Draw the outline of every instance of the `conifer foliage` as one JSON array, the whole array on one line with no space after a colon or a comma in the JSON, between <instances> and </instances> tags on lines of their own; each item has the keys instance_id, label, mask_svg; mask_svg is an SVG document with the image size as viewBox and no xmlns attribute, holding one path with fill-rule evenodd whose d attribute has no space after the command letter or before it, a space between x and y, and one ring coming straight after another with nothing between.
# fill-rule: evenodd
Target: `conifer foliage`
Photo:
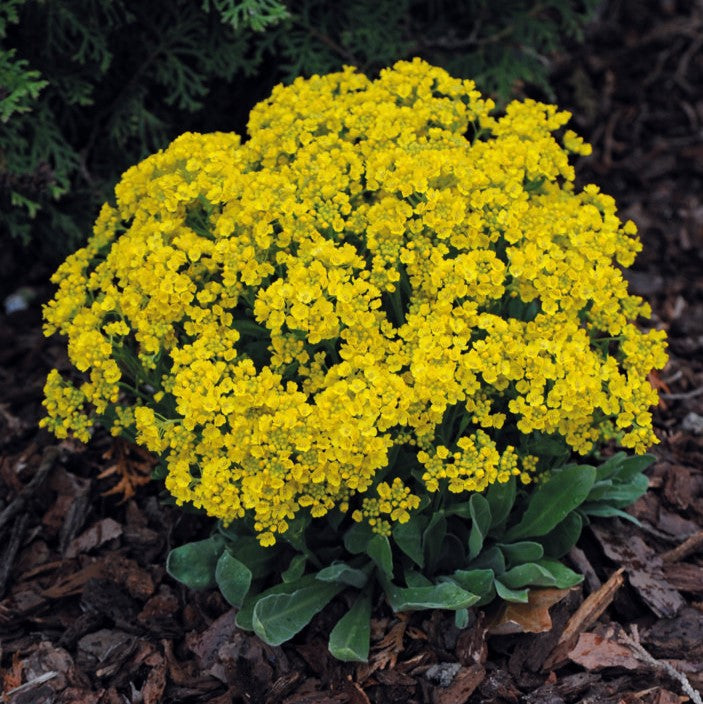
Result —
<instances>
[{"instance_id":1,"label":"conifer foliage","mask_svg":"<svg viewBox=\"0 0 703 704\"><path fill-rule=\"evenodd\" d=\"M187 130L241 130L250 108L278 82L352 66L370 75L399 59L420 56L448 69L453 75L472 78L483 91L505 99L520 81L537 86L548 96L546 57L568 37L578 37L597 4L594 0L470 0L459 3L442 0L260 0L161 0L145 3L134 0L64 0L56 2L4 0L0 10L0 232L63 255L85 239L99 207L124 169Z\"/></svg>"}]
</instances>

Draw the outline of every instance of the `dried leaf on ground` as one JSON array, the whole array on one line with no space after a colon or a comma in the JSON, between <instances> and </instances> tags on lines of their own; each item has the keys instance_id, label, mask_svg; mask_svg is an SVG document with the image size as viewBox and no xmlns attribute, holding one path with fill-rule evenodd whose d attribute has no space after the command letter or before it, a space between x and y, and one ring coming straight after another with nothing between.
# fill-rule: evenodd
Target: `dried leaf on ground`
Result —
<instances>
[{"instance_id":1,"label":"dried leaf on ground","mask_svg":"<svg viewBox=\"0 0 703 704\"><path fill-rule=\"evenodd\" d=\"M576 646L569 653L569 659L590 671L608 668L623 668L629 670L643 670L648 668L633 648L622 627L617 624L613 624L596 632L580 633Z\"/></svg>"},{"instance_id":2,"label":"dried leaf on ground","mask_svg":"<svg viewBox=\"0 0 703 704\"><path fill-rule=\"evenodd\" d=\"M528 602L524 604L516 603L504 603L494 618L487 623L488 635L504 635L522 633L543 633L552 629L552 621L549 610L552 606L568 596L571 591L570 589L560 589L547 588L543 589L530 589Z\"/></svg>"},{"instance_id":3,"label":"dried leaf on ground","mask_svg":"<svg viewBox=\"0 0 703 704\"><path fill-rule=\"evenodd\" d=\"M405 613L401 613L397 615L398 620L390 629L386 635L377 643L372 646L372 653L369 662L369 674L377 670L395 667L398 657L403 650L405 633L408 627L409 616Z\"/></svg>"},{"instance_id":4,"label":"dried leaf on ground","mask_svg":"<svg viewBox=\"0 0 703 704\"><path fill-rule=\"evenodd\" d=\"M149 452L120 438L115 438L110 448L103 455L104 459L113 460L113 464L110 465L98 475L98 479L104 479L115 475L119 477L118 482L111 488L102 494L106 496L118 494L122 495L121 503L125 502L135 496L137 488L148 484L152 477L152 472L158 461Z\"/></svg>"}]
</instances>

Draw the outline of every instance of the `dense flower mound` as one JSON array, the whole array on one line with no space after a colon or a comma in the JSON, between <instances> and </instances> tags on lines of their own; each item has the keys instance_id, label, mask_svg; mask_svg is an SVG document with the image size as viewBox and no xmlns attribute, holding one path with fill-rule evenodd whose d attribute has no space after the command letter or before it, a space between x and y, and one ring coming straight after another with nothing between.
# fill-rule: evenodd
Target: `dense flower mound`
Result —
<instances>
[{"instance_id":1,"label":"dense flower mound","mask_svg":"<svg viewBox=\"0 0 703 704\"><path fill-rule=\"evenodd\" d=\"M187 134L126 172L116 190L116 206L104 205L88 245L67 259L54 276L59 291L45 309L46 332L66 334L70 359L86 380L76 385L52 371L46 385L47 426L60 437L70 433L86 440L95 419L165 458L167 487L179 502L189 502L226 522L249 515L263 545L271 544L302 508L319 517L336 508L388 535L392 522L404 522L429 491L473 492L518 475L526 484L541 467L536 448L545 437L583 455L600 441L612 439L640 453L655 441L649 409L657 397L646 376L665 362L663 332L639 330L635 319L649 316L648 304L629 294L619 266L629 267L640 247L633 222L620 222L613 200L592 184L577 192L568 153L587 154L590 148L564 126L570 115L535 101L512 102L498 118L473 85L419 60L398 63L374 81L351 70L280 86L252 111L245 143L236 134Z\"/></svg>"}]
</instances>

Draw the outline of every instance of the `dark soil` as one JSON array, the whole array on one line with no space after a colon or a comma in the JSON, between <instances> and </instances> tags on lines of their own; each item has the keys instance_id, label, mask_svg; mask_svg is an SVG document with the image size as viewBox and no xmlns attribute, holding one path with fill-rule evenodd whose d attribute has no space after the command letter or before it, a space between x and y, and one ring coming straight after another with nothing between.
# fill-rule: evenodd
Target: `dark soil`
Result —
<instances>
[{"instance_id":1,"label":"dark soil","mask_svg":"<svg viewBox=\"0 0 703 704\"><path fill-rule=\"evenodd\" d=\"M441 612L392 618L379 606L373 623L371 660L365 665L339 664L327 655L325 639L331 625L324 613L300 636L284 648L272 648L233 627L233 612L216 592L188 592L166 575L163 566L168 549L207 533L207 521L163 505L158 485L146 482L151 467L148 456L100 434L87 446L58 440L37 429L44 378L50 367L67 368L63 341L42 337L40 303L51 295L47 270L28 261L13 261L34 298L27 310L0 315L0 681L3 702L15 704L230 703L275 704L389 704L395 702L569 704L574 702L671 704L700 700L703 681L703 21L702 2L611 0L590 29L585 43L554 59L552 80L558 104L573 111L575 127L594 145L594 154L577 165L581 181L598 183L640 227L644 249L629 277L632 290L651 301L655 325L669 330L671 359L665 371L651 377L662 393L655 420L660 442L648 492L631 510L643 527L620 521L593 524L567 559L586 576L583 587L568 592L536 591L529 605L494 614L477 614L468 630L456 631L452 617Z\"/></svg>"}]
</instances>

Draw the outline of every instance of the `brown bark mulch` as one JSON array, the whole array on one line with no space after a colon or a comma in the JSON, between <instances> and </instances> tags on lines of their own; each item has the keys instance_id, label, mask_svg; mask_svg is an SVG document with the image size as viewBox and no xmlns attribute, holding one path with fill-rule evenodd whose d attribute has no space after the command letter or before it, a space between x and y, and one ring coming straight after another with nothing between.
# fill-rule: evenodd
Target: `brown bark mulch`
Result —
<instances>
[{"instance_id":1,"label":"brown bark mulch","mask_svg":"<svg viewBox=\"0 0 703 704\"><path fill-rule=\"evenodd\" d=\"M558 104L574 112L574 126L594 145L594 154L576 167L582 182L594 182L616 198L622 215L637 221L645 248L629 277L632 290L652 302L655 322L669 332L671 360L665 370L651 379L662 392L655 423L661 442L653 451L658 461L649 472L650 490L632 509L642 528L620 521L594 522L567 560L586 577L583 585L567 593L551 590L536 591L528 605L514 605L497 613L477 614L467 630L456 631L452 616L440 612L394 616L379 604L373 621L371 662L362 665L337 663L326 652L329 617L324 612L292 643L274 649L233 627L234 612L216 592L190 593L167 576L163 567L168 549L207 534L208 522L170 507L157 484L147 482L152 462L146 454L100 433L87 447L71 441L60 442L37 428L44 378L49 369L68 365L62 341L41 336L40 303L50 295L45 271L17 262L36 298L26 311L0 315L0 702L15 704L155 704L159 703L348 704L431 702L435 704L571 704L577 702L624 704L673 704L702 701L703 671L703 5L699 2L610 0L591 27L585 43L554 59L552 78Z\"/></svg>"}]
</instances>

